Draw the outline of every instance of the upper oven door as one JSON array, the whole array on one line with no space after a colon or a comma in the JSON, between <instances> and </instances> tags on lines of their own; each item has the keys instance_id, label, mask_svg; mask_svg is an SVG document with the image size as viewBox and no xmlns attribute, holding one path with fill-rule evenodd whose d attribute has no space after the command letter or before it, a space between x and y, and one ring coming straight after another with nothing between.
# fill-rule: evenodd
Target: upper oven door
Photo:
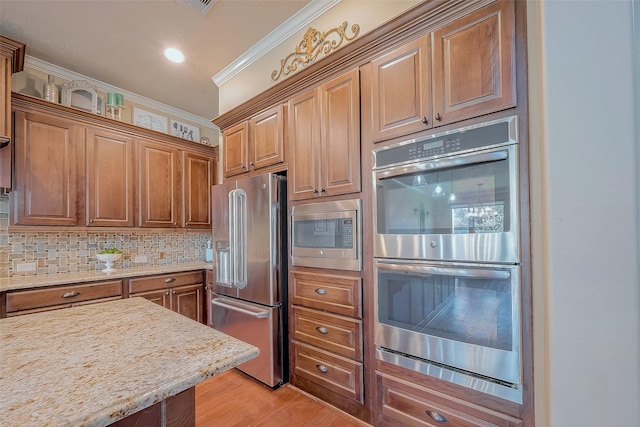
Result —
<instances>
[{"instance_id":1,"label":"upper oven door","mask_svg":"<svg viewBox=\"0 0 640 427\"><path fill-rule=\"evenodd\" d=\"M519 262L518 201L518 144L508 145L443 157L417 161L374 170L374 253L376 257L480 262L515 263Z\"/></svg>"}]
</instances>

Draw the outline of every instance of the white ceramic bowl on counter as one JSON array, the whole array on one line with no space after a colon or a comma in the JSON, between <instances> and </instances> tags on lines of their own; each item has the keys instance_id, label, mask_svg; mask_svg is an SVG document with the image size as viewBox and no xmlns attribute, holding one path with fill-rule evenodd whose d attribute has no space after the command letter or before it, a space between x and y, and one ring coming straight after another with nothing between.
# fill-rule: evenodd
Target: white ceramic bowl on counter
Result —
<instances>
[{"instance_id":1,"label":"white ceramic bowl on counter","mask_svg":"<svg viewBox=\"0 0 640 427\"><path fill-rule=\"evenodd\" d=\"M98 259L98 260L105 263L105 269L102 270L102 272L111 272L115 270L115 268L113 268L113 263L118 260L122 257L122 253L110 253L106 254L95 254Z\"/></svg>"}]
</instances>

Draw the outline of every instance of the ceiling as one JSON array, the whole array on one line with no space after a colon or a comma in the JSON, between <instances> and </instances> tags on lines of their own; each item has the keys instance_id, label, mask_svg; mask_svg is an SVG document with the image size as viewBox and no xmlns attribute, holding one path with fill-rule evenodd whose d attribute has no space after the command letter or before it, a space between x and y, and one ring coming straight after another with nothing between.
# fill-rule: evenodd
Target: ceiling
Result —
<instances>
[{"instance_id":1,"label":"ceiling","mask_svg":"<svg viewBox=\"0 0 640 427\"><path fill-rule=\"evenodd\" d=\"M71 0L0 0L0 34L25 43L27 55L207 119L218 116L218 89L212 80L214 76L286 20L308 4L311 0L217 0L206 14L182 0ZM186 58L182 64L170 63L162 53L166 47L176 47L182 50Z\"/></svg>"}]
</instances>

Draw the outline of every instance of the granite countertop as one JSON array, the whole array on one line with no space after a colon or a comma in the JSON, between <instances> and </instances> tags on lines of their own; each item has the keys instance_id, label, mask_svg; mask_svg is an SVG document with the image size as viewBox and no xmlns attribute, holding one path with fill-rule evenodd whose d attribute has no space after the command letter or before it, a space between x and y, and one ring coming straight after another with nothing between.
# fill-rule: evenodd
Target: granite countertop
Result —
<instances>
[{"instance_id":1,"label":"granite countertop","mask_svg":"<svg viewBox=\"0 0 640 427\"><path fill-rule=\"evenodd\" d=\"M8 426L105 426L192 387L200 382L257 356L259 352L257 348L139 297L21 316L0 320L0 424Z\"/></svg>"},{"instance_id":2,"label":"granite countertop","mask_svg":"<svg viewBox=\"0 0 640 427\"><path fill-rule=\"evenodd\" d=\"M213 268L213 263L197 262L191 263L156 266L148 266L118 269L109 273L104 273L100 270L69 273L51 274L35 276L16 277L4 278L0 279L0 292L12 290L35 288L56 285L70 284L84 282L99 281L149 275L171 273L196 270L209 269Z\"/></svg>"}]
</instances>

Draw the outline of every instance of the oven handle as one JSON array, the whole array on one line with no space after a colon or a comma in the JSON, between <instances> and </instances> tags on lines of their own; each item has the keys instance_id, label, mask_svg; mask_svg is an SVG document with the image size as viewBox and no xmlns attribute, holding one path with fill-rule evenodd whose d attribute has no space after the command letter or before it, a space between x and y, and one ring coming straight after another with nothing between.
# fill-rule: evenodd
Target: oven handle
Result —
<instances>
[{"instance_id":1,"label":"oven handle","mask_svg":"<svg viewBox=\"0 0 640 427\"><path fill-rule=\"evenodd\" d=\"M500 150L486 153L477 154L455 158L440 159L431 161L418 162L399 167L395 167L382 171L377 171L376 175L378 179L382 179L424 171L432 171L454 167L480 163L484 163L504 160L508 158L508 150Z\"/></svg>"},{"instance_id":2,"label":"oven handle","mask_svg":"<svg viewBox=\"0 0 640 427\"><path fill-rule=\"evenodd\" d=\"M508 279L511 277L510 272L502 270L490 270L479 268L455 268L447 267L425 266L414 264L401 264L378 260L379 269L389 271L405 273L428 275L442 275L466 277L490 279Z\"/></svg>"}]
</instances>

